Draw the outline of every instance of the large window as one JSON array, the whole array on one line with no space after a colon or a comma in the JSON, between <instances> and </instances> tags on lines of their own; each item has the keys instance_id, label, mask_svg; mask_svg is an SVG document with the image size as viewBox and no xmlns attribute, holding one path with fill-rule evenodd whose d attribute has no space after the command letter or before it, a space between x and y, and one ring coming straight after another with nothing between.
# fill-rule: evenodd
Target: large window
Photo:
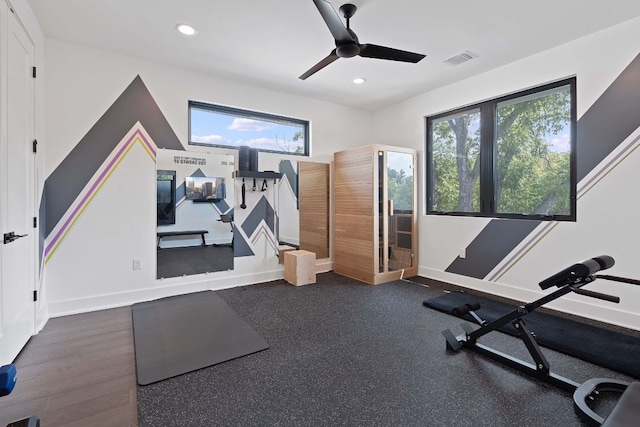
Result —
<instances>
[{"instance_id":1,"label":"large window","mask_svg":"<svg viewBox=\"0 0 640 427\"><path fill-rule=\"evenodd\" d=\"M576 192L575 163L575 131L576 127L575 78L572 78L427 118L427 214L444 214L554 220L575 220L575 196Z\"/></svg>"},{"instance_id":2,"label":"large window","mask_svg":"<svg viewBox=\"0 0 640 427\"><path fill-rule=\"evenodd\" d=\"M303 155L309 155L309 121L290 118L193 101L189 101L189 144L229 148L235 148L244 145L259 149L261 151Z\"/></svg>"}]
</instances>

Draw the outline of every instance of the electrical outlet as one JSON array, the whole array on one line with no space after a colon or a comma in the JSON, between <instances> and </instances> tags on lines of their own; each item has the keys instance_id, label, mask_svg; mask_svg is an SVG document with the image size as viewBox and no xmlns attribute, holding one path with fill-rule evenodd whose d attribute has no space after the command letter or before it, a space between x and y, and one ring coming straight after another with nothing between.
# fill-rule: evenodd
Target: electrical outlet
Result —
<instances>
[{"instance_id":1,"label":"electrical outlet","mask_svg":"<svg viewBox=\"0 0 640 427\"><path fill-rule=\"evenodd\" d=\"M134 259L133 260L133 270L141 270L141 259L136 258Z\"/></svg>"},{"instance_id":2,"label":"electrical outlet","mask_svg":"<svg viewBox=\"0 0 640 427\"><path fill-rule=\"evenodd\" d=\"M466 248L460 248L459 253L459 257L461 258L465 258L466 256Z\"/></svg>"}]
</instances>

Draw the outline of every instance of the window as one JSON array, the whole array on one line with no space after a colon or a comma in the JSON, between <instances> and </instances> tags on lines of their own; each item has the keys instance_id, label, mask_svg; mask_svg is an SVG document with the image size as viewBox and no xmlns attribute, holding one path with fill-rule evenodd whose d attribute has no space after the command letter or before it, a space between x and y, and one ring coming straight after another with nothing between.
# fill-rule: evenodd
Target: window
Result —
<instances>
[{"instance_id":1,"label":"window","mask_svg":"<svg viewBox=\"0 0 640 427\"><path fill-rule=\"evenodd\" d=\"M427 118L427 214L439 214L575 221L576 216L575 131L576 127L575 78L572 78Z\"/></svg>"},{"instance_id":2,"label":"window","mask_svg":"<svg viewBox=\"0 0 640 427\"><path fill-rule=\"evenodd\" d=\"M259 149L260 151L302 155L309 156L309 122L302 120L238 109L229 107L189 101L189 144L228 148L235 148L244 145Z\"/></svg>"}]
</instances>

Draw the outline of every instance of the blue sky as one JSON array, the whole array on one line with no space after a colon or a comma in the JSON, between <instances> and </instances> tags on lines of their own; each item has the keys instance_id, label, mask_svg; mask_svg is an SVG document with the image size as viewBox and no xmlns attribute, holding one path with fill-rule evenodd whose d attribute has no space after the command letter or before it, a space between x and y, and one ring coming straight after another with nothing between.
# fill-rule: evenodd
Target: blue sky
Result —
<instances>
[{"instance_id":1,"label":"blue sky","mask_svg":"<svg viewBox=\"0 0 640 427\"><path fill-rule=\"evenodd\" d=\"M255 148L267 150L295 152L297 147L304 146L304 140L299 140L295 142L291 140L296 132L302 131L302 126L296 126L272 122L256 120L192 108L191 113L191 132L190 141L196 143L235 146L245 145Z\"/></svg>"}]
</instances>

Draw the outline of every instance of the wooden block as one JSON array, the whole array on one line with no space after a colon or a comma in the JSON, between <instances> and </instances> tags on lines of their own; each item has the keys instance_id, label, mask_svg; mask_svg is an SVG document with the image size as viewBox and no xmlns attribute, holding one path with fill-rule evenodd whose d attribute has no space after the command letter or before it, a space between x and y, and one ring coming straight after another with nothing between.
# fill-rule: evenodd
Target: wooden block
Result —
<instances>
[{"instance_id":1,"label":"wooden block","mask_svg":"<svg viewBox=\"0 0 640 427\"><path fill-rule=\"evenodd\" d=\"M296 248L292 247L281 247L279 250L279 264L284 264L284 254L289 251L296 250Z\"/></svg>"},{"instance_id":2,"label":"wooden block","mask_svg":"<svg viewBox=\"0 0 640 427\"><path fill-rule=\"evenodd\" d=\"M315 253L303 250L293 250L284 252L284 266L285 272L284 277L286 281L296 286L310 284L316 282L316 268L315 263L316 257Z\"/></svg>"}]
</instances>

